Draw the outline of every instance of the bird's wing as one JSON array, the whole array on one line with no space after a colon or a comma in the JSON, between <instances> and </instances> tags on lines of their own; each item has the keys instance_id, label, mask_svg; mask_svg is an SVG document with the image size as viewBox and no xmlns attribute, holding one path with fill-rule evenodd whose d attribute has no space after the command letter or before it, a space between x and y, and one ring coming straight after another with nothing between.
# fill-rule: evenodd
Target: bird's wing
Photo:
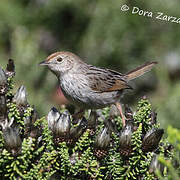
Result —
<instances>
[{"instance_id":1,"label":"bird's wing","mask_svg":"<svg viewBox=\"0 0 180 180\"><path fill-rule=\"evenodd\" d=\"M127 81L123 77L124 75L118 72L108 69L102 68L98 68L93 66L89 66L87 71L86 72L86 76L88 79L89 85L92 90L100 92L107 92L121 90L125 89L129 89L131 88L127 83Z\"/></svg>"}]
</instances>

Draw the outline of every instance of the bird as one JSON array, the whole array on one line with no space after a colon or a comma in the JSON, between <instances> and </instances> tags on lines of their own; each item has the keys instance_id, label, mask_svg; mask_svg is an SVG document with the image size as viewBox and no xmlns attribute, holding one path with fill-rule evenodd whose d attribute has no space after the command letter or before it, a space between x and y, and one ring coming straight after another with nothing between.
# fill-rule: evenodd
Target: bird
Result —
<instances>
[{"instance_id":1,"label":"bird","mask_svg":"<svg viewBox=\"0 0 180 180\"><path fill-rule=\"evenodd\" d=\"M43 66L47 66L49 70L57 76L59 83L59 85L64 95L69 101L69 102L73 104L80 109L79 113L83 112L87 109L99 109L115 104L120 112L121 117L123 126L125 126L125 118L123 114L122 107L120 102L123 92L127 89L132 89L128 82L142 75L146 72L150 71L157 62L155 61L146 63L132 70L127 73L123 74L114 70L102 67L98 67L88 64L82 60L79 56L71 52L67 51L60 51L54 53L50 55L43 61L39 65Z\"/></svg>"}]
</instances>

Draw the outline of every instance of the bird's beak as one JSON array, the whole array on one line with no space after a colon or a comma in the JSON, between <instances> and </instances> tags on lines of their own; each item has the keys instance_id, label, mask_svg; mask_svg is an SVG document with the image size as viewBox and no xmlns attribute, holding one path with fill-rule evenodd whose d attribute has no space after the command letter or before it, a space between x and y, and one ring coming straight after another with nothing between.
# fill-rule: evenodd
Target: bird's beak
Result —
<instances>
[{"instance_id":1,"label":"bird's beak","mask_svg":"<svg viewBox=\"0 0 180 180\"><path fill-rule=\"evenodd\" d=\"M37 65L44 66L42 65L46 65L50 64L46 61L43 61L41 62Z\"/></svg>"}]
</instances>

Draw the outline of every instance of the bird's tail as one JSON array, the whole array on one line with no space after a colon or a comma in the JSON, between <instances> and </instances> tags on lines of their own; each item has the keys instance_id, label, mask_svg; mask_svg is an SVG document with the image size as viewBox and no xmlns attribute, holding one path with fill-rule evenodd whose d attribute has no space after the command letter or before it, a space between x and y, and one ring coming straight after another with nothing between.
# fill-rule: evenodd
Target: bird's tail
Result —
<instances>
[{"instance_id":1,"label":"bird's tail","mask_svg":"<svg viewBox=\"0 0 180 180\"><path fill-rule=\"evenodd\" d=\"M151 70L154 65L158 63L156 62L149 62L145 63L145 64L134 69L128 72L125 76L127 80L128 81L129 81L138 77Z\"/></svg>"}]
</instances>

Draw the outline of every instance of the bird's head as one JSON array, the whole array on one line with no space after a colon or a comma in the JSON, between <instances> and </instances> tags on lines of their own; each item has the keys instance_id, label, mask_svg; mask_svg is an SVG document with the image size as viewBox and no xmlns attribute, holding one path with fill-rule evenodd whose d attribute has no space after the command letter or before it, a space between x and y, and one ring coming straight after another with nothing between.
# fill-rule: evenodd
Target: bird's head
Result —
<instances>
[{"instance_id":1,"label":"bird's head","mask_svg":"<svg viewBox=\"0 0 180 180\"><path fill-rule=\"evenodd\" d=\"M46 58L46 60L40 63L39 64L39 65L43 65L48 66L48 67L52 72L58 76L69 71L71 69L77 64L81 61L78 56L77 56L74 54L70 52L65 52L61 51L63 52L57 52L50 55Z\"/></svg>"}]
</instances>

